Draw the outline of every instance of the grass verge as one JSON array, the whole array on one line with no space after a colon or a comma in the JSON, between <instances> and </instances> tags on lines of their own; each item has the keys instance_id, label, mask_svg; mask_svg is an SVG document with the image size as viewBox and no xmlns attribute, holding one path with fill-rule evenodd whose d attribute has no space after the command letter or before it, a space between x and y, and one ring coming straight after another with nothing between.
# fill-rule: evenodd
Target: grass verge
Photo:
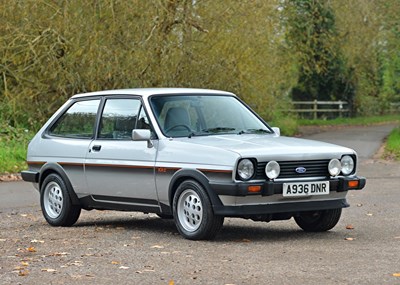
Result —
<instances>
[{"instance_id":1,"label":"grass verge","mask_svg":"<svg viewBox=\"0 0 400 285\"><path fill-rule=\"evenodd\" d=\"M365 125L385 123L394 122L400 122L400 115L383 115L381 116L364 117L350 118L339 118L331 120L321 120L323 119L313 120L299 119L298 124L302 126L323 126L356 125Z\"/></svg>"},{"instance_id":2,"label":"grass verge","mask_svg":"<svg viewBox=\"0 0 400 285\"><path fill-rule=\"evenodd\" d=\"M400 160L400 127L394 129L388 137L387 140L384 154L384 158L389 159Z\"/></svg>"}]
</instances>

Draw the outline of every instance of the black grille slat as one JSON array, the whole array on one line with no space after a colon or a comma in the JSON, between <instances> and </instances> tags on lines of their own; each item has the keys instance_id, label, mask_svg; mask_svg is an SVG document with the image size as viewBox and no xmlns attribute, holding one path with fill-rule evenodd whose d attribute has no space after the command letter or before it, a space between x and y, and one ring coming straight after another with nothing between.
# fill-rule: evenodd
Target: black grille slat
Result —
<instances>
[{"instance_id":1,"label":"black grille slat","mask_svg":"<svg viewBox=\"0 0 400 285\"><path fill-rule=\"evenodd\" d=\"M278 162L280 166L281 170L280 174L278 179L297 178L322 177L328 177L329 175L328 168L329 160L310 160L308 161L284 161ZM267 179L265 172L265 167L268 162L258 162L257 166L256 175L256 179ZM295 170L298 167L302 167L306 168L306 172L302 174L297 173Z\"/></svg>"}]
</instances>

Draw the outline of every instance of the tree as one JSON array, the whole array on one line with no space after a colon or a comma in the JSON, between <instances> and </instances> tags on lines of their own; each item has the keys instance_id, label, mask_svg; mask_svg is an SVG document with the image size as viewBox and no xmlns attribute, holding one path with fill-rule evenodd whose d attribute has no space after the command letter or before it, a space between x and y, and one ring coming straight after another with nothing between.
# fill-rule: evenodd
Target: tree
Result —
<instances>
[{"instance_id":1,"label":"tree","mask_svg":"<svg viewBox=\"0 0 400 285\"><path fill-rule=\"evenodd\" d=\"M283 9L287 19L285 23L287 39L290 51L297 55L297 63L299 75L297 84L292 88L292 98L295 100L343 100L352 101L354 93L354 87L349 79L352 75L351 70L347 68L337 42L337 32L334 12L329 1L301 0L289 0L284 2Z\"/></svg>"}]
</instances>

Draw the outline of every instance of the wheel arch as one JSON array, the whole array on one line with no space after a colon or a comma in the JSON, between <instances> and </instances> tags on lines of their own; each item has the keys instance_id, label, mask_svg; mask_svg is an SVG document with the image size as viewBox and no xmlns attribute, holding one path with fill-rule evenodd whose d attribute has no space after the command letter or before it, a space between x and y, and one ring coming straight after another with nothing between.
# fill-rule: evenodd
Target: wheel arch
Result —
<instances>
[{"instance_id":1,"label":"wheel arch","mask_svg":"<svg viewBox=\"0 0 400 285\"><path fill-rule=\"evenodd\" d=\"M183 181L188 180L194 180L202 185L206 191L211 202L213 206L217 205L222 206L222 203L217 194L212 190L210 186L210 182L206 175L201 172L197 170L189 169L181 169L174 174L170 182L168 192L169 204L172 211L173 198L176 191L178 187Z\"/></svg>"},{"instance_id":2,"label":"wheel arch","mask_svg":"<svg viewBox=\"0 0 400 285\"><path fill-rule=\"evenodd\" d=\"M42 186L43 182L46 178L48 176L51 174L56 174L60 176L63 180L66 185L70 195L71 200L73 205L80 205L79 199L78 198L73 188L69 178L62 166L57 163L47 163L41 168L39 178L39 191L41 191Z\"/></svg>"}]
</instances>

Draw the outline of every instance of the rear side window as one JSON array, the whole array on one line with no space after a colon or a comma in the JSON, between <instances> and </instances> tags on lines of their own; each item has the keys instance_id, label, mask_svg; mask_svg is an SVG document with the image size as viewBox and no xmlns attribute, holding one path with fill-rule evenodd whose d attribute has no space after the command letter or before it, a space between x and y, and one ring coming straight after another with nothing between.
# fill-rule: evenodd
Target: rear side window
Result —
<instances>
[{"instance_id":1,"label":"rear side window","mask_svg":"<svg viewBox=\"0 0 400 285\"><path fill-rule=\"evenodd\" d=\"M88 139L93 138L94 134L95 125L96 117L100 101L98 98L97 100L79 101L74 103L56 122L49 130L49 134L55 136L71 138L83 138Z\"/></svg>"}]
</instances>

